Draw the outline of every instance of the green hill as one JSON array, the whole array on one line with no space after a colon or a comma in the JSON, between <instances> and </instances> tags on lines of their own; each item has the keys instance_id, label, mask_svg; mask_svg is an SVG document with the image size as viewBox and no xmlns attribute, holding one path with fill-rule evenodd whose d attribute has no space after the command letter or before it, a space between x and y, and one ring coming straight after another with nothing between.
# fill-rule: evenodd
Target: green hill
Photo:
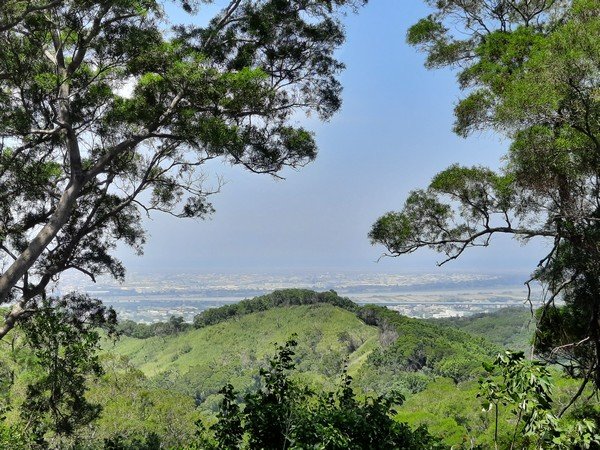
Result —
<instances>
[{"instance_id":1,"label":"green hill","mask_svg":"<svg viewBox=\"0 0 600 450\"><path fill-rule=\"evenodd\" d=\"M122 338L116 342L104 340L102 359L105 374L88 385L87 399L102 407L102 415L94 424L79 433L77 438L83 442L99 442L116 436L127 440L159 438L165 448L181 448L196 439L198 419L208 427L215 422L221 387L232 383L238 402L263 385L259 370L268 366L279 346L292 337L299 343L293 356L297 370L290 376L314 392L340 392L340 380L345 369L352 378L351 387L359 400L369 404L373 398L397 392L405 397L404 403L397 406L395 420L409 424L412 429L424 424L450 446L475 441L488 448L493 439L490 414L481 411L477 379L484 374L482 363L491 361L504 345L526 340L528 313L522 310L504 310L491 314L458 319L426 320L408 318L386 308L372 305L361 307L331 291L322 293L293 289L276 292L200 314L192 324L185 324L178 318L150 326L124 322ZM14 370L13 403L6 414L6 424L19 423L19 405L24 397L25 384L30 377L30 355L26 348L11 354L7 348L4 357L8 369ZM557 372L557 407L563 406L578 387L577 382L560 378ZM512 421L511 414L506 408L501 415L502 424Z\"/></svg>"},{"instance_id":2,"label":"green hill","mask_svg":"<svg viewBox=\"0 0 600 450\"><path fill-rule=\"evenodd\" d=\"M258 369L273 352L275 343L283 343L292 335L298 335L299 344L297 353L300 371L304 372L308 381L322 383L334 380L340 374L346 360L353 371L357 371L365 360L364 356L378 346L378 331L376 327L367 325L352 312L327 304L275 308L234 318L224 322L171 336L140 339L125 337L107 350L130 359L131 364L138 368L158 386L166 386L196 398L198 403L215 394L226 382L243 391L253 385Z\"/></svg>"},{"instance_id":3,"label":"green hill","mask_svg":"<svg viewBox=\"0 0 600 450\"><path fill-rule=\"evenodd\" d=\"M306 290L293 289L279 291L200 314L192 324L185 324L177 318L150 326L126 322L120 327L123 335L118 341L104 340L101 358L105 373L88 385L87 399L102 408L102 414L93 426L80 431L79 440L92 442L119 436L128 439L156 435L168 447L178 448L194 439L198 419L209 425L214 422L222 387L232 383L239 399L261 386L260 369L268 366L279 345L293 337L298 342L294 358L297 369L291 377L316 392L339 390L344 369L353 378L352 387L360 400L398 391L409 399L444 378L452 386L462 380L475 380L481 372L482 364L500 349L486 340L456 329L402 316L386 308L375 306L361 307L331 291L318 293ZM21 365L14 361L16 382L12 389L14 402L7 416L7 424L19 423L19 406L24 397L25 385L30 377L28 363L31 356L24 348ZM14 358L7 349L6 360Z\"/></svg>"},{"instance_id":4,"label":"green hill","mask_svg":"<svg viewBox=\"0 0 600 450\"><path fill-rule=\"evenodd\" d=\"M198 419L208 426L216 420L217 406L222 397L218 392L227 384L232 384L239 401L262 385L260 369L268 366L279 346L292 337L299 343L293 358L297 369L291 376L315 392L338 392L344 369L352 378L352 388L360 399L399 392L407 399L397 409L396 421L407 422L413 429L424 424L449 445L456 445L475 436L484 446L491 442L490 417L481 411L481 402L477 397L477 380L483 373L482 362L489 362L514 335L524 336L527 317L523 310L506 310L470 318L429 321L409 318L383 307L371 305L361 307L331 291L319 293L291 288L205 312L196 317L193 326L173 317L165 323L148 326L127 322L122 325L123 336L116 342L104 340L102 358L105 374L89 386L88 399L102 406L102 414L92 427L81 432L79 439L89 442L120 436L124 439L158 436L165 446L178 448L194 439ZM18 407L8 414L9 423L18 421ZM23 397L21 380L15 387L18 398ZM573 382L567 390L577 388ZM511 419L504 413L503 420Z\"/></svg>"},{"instance_id":5,"label":"green hill","mask_svg":"<svg viewBox=\"0 0 600 450\"><path fill-rule=\"evenodd\" d=\"M215 309L201 315L195 321L197 328L170 335L147 338L124 337L113 346L106 346L106 351L128 358L132 365L143 372L155 387L170 389L193 397L198 405L209 408L215 405L215 393L228 382L242 392L255 386L258 370L272 353L275 343L282 343L295 334L299 343L296 356L301 379L310 385L331 387L339 378L345 366L359 388L366 392L384 393L394 389L409 394L418 392L437 376L444 376L459 381L477 378L481 372L481 363L497 353L499 348L480 337L474 337L462 331L404 317L388 309L374 306L360 307L332 292L320 293L303 290L284 290L243 302L234 307L230 306Z\"/></svg>"},{"instance_id":6,"label":"green hill","mask_svg":"<svg viewBox=\"0 0 600 450\"><path fill-rule=\"evenodd\" d=\"M483 336L491 342L495 343L505 348L522 351L528 353L531 348L531 341L535 328L535 323L528 308L520 308L513 307L509 308L504 308L493 312L478 314L466 317L456 317L440 319L431 319L430 322L439 325L458 328L473 335Z\"/></svg>"}]
</instances>

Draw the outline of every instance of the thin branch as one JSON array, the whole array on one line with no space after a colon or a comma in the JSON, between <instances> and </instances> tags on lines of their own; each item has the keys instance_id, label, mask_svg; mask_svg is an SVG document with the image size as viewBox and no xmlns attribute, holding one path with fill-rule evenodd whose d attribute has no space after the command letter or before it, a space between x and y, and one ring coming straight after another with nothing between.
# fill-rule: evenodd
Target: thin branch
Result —
<instances>
[{"instance_id":1,"label":"thin branch","mask_svg":"<svg viewBox=\"0 0 600 450\"><path fill-rule=\"evenodd\" d=\"M578 390L574 396L570 400L567 405L564 406L558 414L558 418L561 418L564 414L575 402L582 394L584 391L586 386L591 378L591 375L593 371L593 366L587 373Z\"/></svg>"}]
</instances>

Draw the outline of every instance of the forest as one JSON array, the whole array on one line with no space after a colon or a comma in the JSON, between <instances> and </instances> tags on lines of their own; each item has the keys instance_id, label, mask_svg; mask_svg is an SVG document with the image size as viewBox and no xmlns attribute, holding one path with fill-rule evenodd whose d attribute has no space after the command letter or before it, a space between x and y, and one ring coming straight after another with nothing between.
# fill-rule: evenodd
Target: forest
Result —
<instances>
[{"instance_id":1,"label":"forest","mask_svg":"<svg viewBox=\"0 0 600 450\"><path fill-rule=\"evenodd\" d=\"M281 179L286 170L303 168L318 156L317 134L297 118L308 115L327 123L342 107L344 17L362 13L367 0L4 0L0 9L0 352L0 448L15 449L433 449L591 449L600 447L600 225L600 2L596 0L423 0L430 13L406 30L406 42L424 55L426 68L453 71L462 94L454 109L454 133L466 139L483 132L499 137L506 148L501 168L458 162L435 174L428 185L408 192L399 208L374 218L367 239L384 252L382 258L407 258L416 251L436 251L442 258L438 265L448 265L503 234L532 249L544 249L526 280L528 308L466 318L427 321L409 318L381 306L359 306L333 291L283 290L200 313L191 324L176 316L163 323L120 322L114 309L84 292L60 293L61 278L75 272L94 281L105 276L124 282L127 268L118 255L122 245L141 255L148 238L143 218L164 214L181 220L209 218L215 211L212 199L222 188L220 178L209 184L206 169L214 159L253 174Z\"/></svg>"}]
</instances>

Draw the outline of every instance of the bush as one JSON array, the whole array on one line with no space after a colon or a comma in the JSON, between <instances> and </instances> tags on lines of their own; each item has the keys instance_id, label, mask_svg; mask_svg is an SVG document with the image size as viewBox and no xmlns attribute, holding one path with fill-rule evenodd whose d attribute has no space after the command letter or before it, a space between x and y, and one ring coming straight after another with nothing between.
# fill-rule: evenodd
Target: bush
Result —
<instances>
[{"instance_id":1,"label":"bush","mask_svg":"<svg viewBox=\"0 0 600 450\"><path fill-rule=\"evenodd\" d=\"M295 340L291 340L278 348L278 353L260 373L263 388L244 397L244 410L236 402L237 394L229 384L221 390L223 396L217 423L211 427L212 435L203 437L203 442L212 441L212 447L233 449L250 448L273 449L290 448L351 449L408 449L413 450L443 448L442 444L423 427L413 430L407 425L393 420L394 406L402 403L403 398L399 393L357 400L351 386L352 378L344 373L340 387L334 392L317 394L293 381L289 376L295 368L294 357Z\"/></svg>"}]
</instances>

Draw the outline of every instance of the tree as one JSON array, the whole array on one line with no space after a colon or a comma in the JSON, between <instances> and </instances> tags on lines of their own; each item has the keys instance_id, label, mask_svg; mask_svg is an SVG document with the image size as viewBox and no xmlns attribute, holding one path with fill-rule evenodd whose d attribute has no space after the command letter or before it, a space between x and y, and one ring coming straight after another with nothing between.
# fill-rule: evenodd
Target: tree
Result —
<instances>
[{"instance_id":1,"label":"tree","mask_svg":"<svg viewBox=\"0 0 600 450\"><path fill-rule=\"evenodd\" d=\"M547 294L542 298L536 340L537 350L554 361L566 364L571 374L593 381L600 388L600 170L600 3L596 0L485 0L479 1L445 0L427 2L433 9L433 13L410 28L407 42L427 52L427 67L451 66L458 69L458 83L468 93L456 106L455 132L465 137L476 131L489 130L505 135L511 142L504 167L497 172L486 168L454 165L435 176L428 188L410 192L402 210L386 214L376 221L369 234L371 241L385 246L392 257L407 254L422 248L431 248L445 255L442 264L457 258L470 247L487 246L495 234L508 234L525 243L533 239L542 239L550 243L551 250L543 256L527 284L536 281L542 283ZM556 300L565 300L562 308L555 304Z\"/></svg>"},{"instance_id":2,"label":"tree","mask_svg":"<svg viewBox=\"0 0 600 450\"><path fill-rule=\"evenodd\" d=\"M396 393L385 396L357 400L351 386L352 378L344 373L338 391L318 394L303 386L293 378L296 341L292 339L278 347L278 352L269 362L268 367L260 370L263 387L244 396L244 406L243 411L236 402L237 395L231 385L225 386L220 392L223 396L217 422L211 427L216 448L236 449L243 448L279 449L284 448L357 449L441 449L446 447L423 427L413 430L406 424L395 421L391 416L395 413L394 406L403 403L403 397ZM204 429L203 444L209 448L210 437Z\"/></svg>"},{"instance_id":3,"label":"tree","mask_svg":"<svg viewBox=\"0 0 600 450\"><path fill-rule=\"evenodd\" d=\"M276 175L283 167L301 167L316 157L317 148L311 132L290 122L297 111L312 112L326 120L340 108L341 87L335 76L344 66L332 56L345 37L338 17L342 10L359 6L364 0L231 0L207 25L177 25L168 29L167 0L5 0L0 15L0 304L15 301L0 330L0 337L36 310L36 303L65 270L78 270L93 279L103 273L122 280L125 267L110 253L118 240L141 252L145 239L140 217L158 210L179 217L202 218L214 211L207 197L219 190L219 185L209 187L201 170L205 162L218 157L257 173ZM207 0L183 0L172 4L197 18Z\"/></svg>"},{"instance_id":4,"label":"tree","mask_svg":"<svg viewBox=\"0 0 600 450\"><path fill-rule=\"evenodd\" d=\"M89 402L85 397L87 377L98 377L104 373L97 352L100 348L100 329L104 329L109 337L116 333L116 314L112 308L106 308L100 300L92 299L85 295L71 294L60 299L50 298L43 301L38 313L28 321L22 322L23 342L31 351L32 357L29 363L29 377L24 401L20 408L22 417L35 443L41 448L48 448L46 433L52 432L60 436L70 436L77 428L88 424L99 416L101 409L99 405Z\"/></svg>"},{"instance_id":5,"label":"tree","mask_svg":"<svg viewBox=\"0 0 600 450\"><path fill-rule=\"evenodd\" d=\"M579 448L584 449L595 448L600 443L595 424L590 420L580 420L560 421L551 409L553 384L550 372L544 363L525 359L523 352L506 351L502 354L499 354L493 363L484 365L489 376L480 380L480 396L484 401L484 411L494 411L495 419L494 447L498 449L498 414L500 405L508 408L516 417L513 430L508 441L504 443L503 448L568 449Z\"/></svg>"}]
</instances>

